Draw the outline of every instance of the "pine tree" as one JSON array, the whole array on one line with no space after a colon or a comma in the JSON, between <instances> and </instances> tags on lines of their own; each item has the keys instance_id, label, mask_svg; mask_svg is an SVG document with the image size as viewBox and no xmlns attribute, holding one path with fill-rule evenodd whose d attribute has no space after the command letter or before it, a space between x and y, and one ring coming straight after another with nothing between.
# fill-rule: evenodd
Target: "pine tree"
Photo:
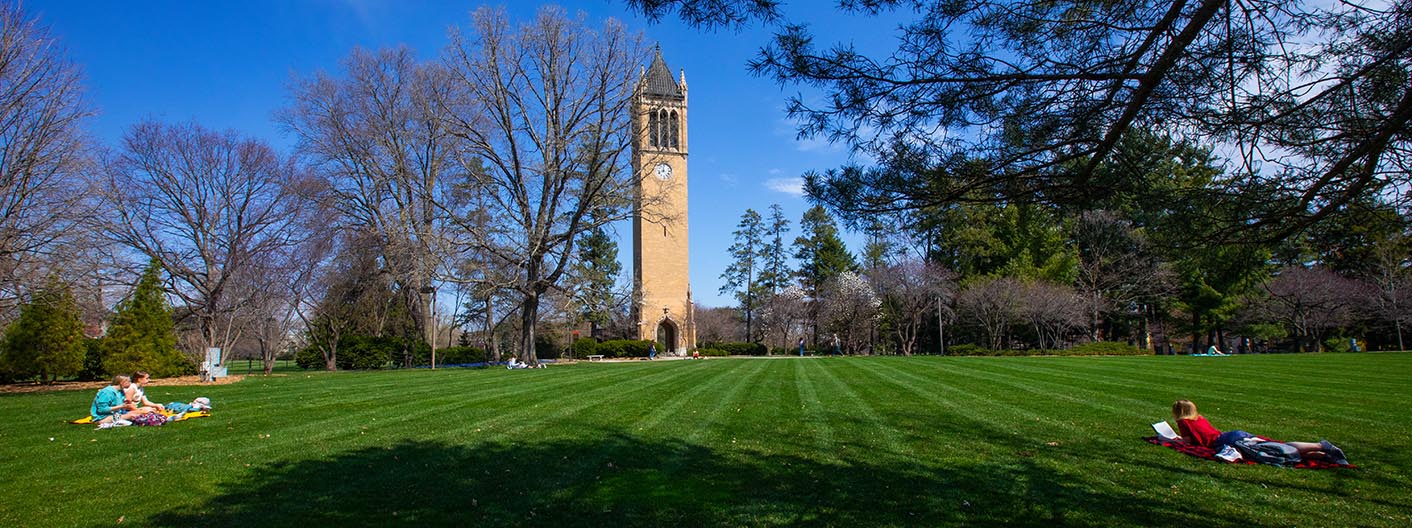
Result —
<instances>
[{"instance_id":1,"label":"pine tree","mask_svg":"<svg viewBox=\"0 0 1412 528\"><path fill-rule=\"evenodd\" d=\"M806 211L800 223L801 235L794 241L799 267L796 273L801 285L813 302L810 311L811 325L814 331L814 343L818 342L818 308L817 303L820 287L831 279L846 271L854 271L857 266L853 256L849 253L840 237L833 219L822 206L815 206Z\"/></svg>"},{"instance_id":2,"label":"pine tree","mask_svg":"<svg viewBox=\"0 0 1412 528\"><path fill-rule=\"evenodd\" d=\"M611 311L615 303L615 287L622 267L617 259L618 253L618 244L607 232L605 226L598 226L579 236L578 247L579 260L573 265L572 274L575 283L574 296L580 306L580 313L592 326L591 335L597 336L600 328L608 323L611 317Z\"/></svg>"},{"instance_id":3,"label":"pine tree","mask_svg":"<svg viewBox=\"0 0 1412 528\"><path fill-rule=\"evenodd\" d=\"M777 204L771 204L770 209L769 227L766 232L770 237L770 241L762 247L759 255L762 269L759 275L759 282L771 298L780 291L789 286L790 279L792 272L787 261L789 257L785 249L784 236L788 233L790 222L784 216L781 206ZM768 298L763 300L768 303Z\"/></svg>"},{"instance_id":4,"label":"pine tree","mask_svg":"<svg viewBox=\"0 0 1412 528\"><path fill-rule=\"evenodd\" d=\"M103 344L105 357L103 363L104 369L110 373L128 373L138 370L144 370L156 377L161 377L185 374L191 370L191 364L176 347L176 339L173 320L164 296L160 276L161 266L154 259L145 270L130 297L119 304Z\"/></svg>"},{"instance_id":5,"label":"pine tree","mask_svg":"<svg viewBox=\"0 0 1412 528\"><path fill-rule=\"evenodd\" d=\"M746 341L752 341L754 312L759 304L761 289L759 277L761 263L760 258L763 245L763 228L761 216L752 209L747 209L734 233L735 241L728 250L733 260L721 277L726 282L719 290L722 294L733 293L740 302L742 311L746 319Z\"/></svg>"},{"instance_id":6,"label":"pine tree","mask_svg":"<svg viewBox=\"0 0 1412 528\"><path fill-rule=\"evenodd\" d=\"M38 376L43 383L51 383L61 376L72 376L82 369L85 351L82 344L83 334L79 311L68 285L56 275L51 275L45 286L34 293L30 301L20 307L20 318L5 330L0 368L16 377L23 378Z\"/></svg>"},{"instance_id":7,"label":"pine tree","mask_svg":"<svg viewBox=\"0 0 1412 528\"><path fill-rule=\"evenodd\" d=\"M812 295L816 295L820 285L843 272L855 270L857 265L852 254L848 252L839 234L833 219L822 206L816 206L805 212L800 224L801 234L795 241L796 257L801 265L797 273L802 286Z\"/></svg>"}]
</instances>

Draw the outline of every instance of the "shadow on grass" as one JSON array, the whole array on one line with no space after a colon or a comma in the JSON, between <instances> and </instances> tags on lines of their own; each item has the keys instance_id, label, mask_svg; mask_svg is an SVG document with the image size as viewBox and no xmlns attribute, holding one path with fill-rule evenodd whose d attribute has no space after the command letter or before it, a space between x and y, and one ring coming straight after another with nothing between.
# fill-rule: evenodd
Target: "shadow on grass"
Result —
<instances>
[{"instance_id":1,"label":"shadow on grass","mask_svg":"<svg viewBox=\"0 0 1412 528\"><path fill-rule=\"evenodd\" d=\"M645 443L630 437L614 436L602 441L466 447L432 442L411 442L344 453L334 458L272 464L252 471L247 478L225 484L215 496L192 508L161 513L148 520L156 526L377 526L406 523L419 526L504 525L591 526L733 525L830 525L847 526L959 524L1078 525L1133 525L1238 524L1247 520L1217 517L1187 503L1179 509L1164 502L1098 492L1094 482L1077 481L1025 461L1003 467L966 465L929 471L916 466L892 467L854 461L847 464L823 463L793 455L774 455L693 445Z\"/></svg>"}]
</instances>

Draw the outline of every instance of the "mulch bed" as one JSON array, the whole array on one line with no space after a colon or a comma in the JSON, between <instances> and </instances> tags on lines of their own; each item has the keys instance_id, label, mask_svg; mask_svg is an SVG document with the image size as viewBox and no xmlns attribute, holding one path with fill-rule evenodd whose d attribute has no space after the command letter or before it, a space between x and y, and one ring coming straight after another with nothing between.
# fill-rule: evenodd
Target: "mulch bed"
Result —
<instances>
[{"instance_id":1,"label":"mulch bed","mask_svg":"<svg viewBox=\"0 0 1412 528\"><path fill-rule=\"evenodd\" d=\"M96 390L110 384L112 380L102 381L59 381L48 385L32 382L0 385L0 394L27 393L72 390ZM220 378L210 382L202 382L200 376L194 375L168 378L152 379L147 386L217 385L234 383L242 381L244 376L236 375Z\"/></svg>"}]
</instances>

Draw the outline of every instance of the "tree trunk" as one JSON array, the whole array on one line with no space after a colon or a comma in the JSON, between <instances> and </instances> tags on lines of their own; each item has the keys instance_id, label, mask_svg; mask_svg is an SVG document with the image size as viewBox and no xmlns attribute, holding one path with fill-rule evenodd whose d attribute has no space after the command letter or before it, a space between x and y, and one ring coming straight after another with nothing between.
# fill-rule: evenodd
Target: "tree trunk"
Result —
<instances>
[{"instance_id":1,"label":"tree trunk","mask_svg":"<svg viewBox=\"0 0 1412 528\"><path fill-rule=\"evenodd\" d=\"M484 329L485 335L485 348L490 354L492 362L498 362L502 360L494 322L495 319L493 297L487 294L486 300Z\"/></svg>"},{"instance_id":2,"label":"tree trunk","mask_svg":"<svg viewBox=\"0 0 1412 528\"><path fill-rule=\"evenodd\" d=\"M1192 342L1191 354L1198 353L1198 351L1200 340L1201 319L1200 314L1193 310Z\"/></svg>"},{"instance_id":3,"label":"tree trunk","mask_svg":"<svg viewBox=\"0 0 1412 528\"><path fill-rule=\"evenodd\" d=\"M531 292L525 294L521 307L521 324L522 324L518 355L521 361L533 365L538 363L535 351L535 324L537 317L539 298L539 292Z\"/></svg>"},{"instance_id":4,"label":"tree trunk","mask_svg":"<svg viewBox=\"0 0 1412 528\"><path fill-rule=\"evenodd\" d=\"M1400 320L1395 320L1395 327L1397 335L1398 341L1398 349L1401 351L1406 350L1403 344L1403 338Z\"/></svg>"}]
</instances>

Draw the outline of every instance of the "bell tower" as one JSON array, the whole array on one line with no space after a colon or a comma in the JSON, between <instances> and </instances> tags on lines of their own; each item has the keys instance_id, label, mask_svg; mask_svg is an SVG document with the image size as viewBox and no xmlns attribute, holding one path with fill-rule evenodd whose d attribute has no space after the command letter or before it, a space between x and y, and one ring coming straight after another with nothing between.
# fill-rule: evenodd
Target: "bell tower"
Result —
<instances>
[{"instance_id":1,"label":"bell tower","mask_svg":"<svg viewBox=\"0 0 1412 528\"><path fill-rule=\"evenodd\" d=\"M633 312L639 339L657 340L662 354L686 355L696 344L696 332L689 280L687 174L687 89L684 72L675 80L657 47L651 64L641 76L634 91L632 109L632 161L637 183L633 227L634 300Z\"/></svg>"}]
</instances>

